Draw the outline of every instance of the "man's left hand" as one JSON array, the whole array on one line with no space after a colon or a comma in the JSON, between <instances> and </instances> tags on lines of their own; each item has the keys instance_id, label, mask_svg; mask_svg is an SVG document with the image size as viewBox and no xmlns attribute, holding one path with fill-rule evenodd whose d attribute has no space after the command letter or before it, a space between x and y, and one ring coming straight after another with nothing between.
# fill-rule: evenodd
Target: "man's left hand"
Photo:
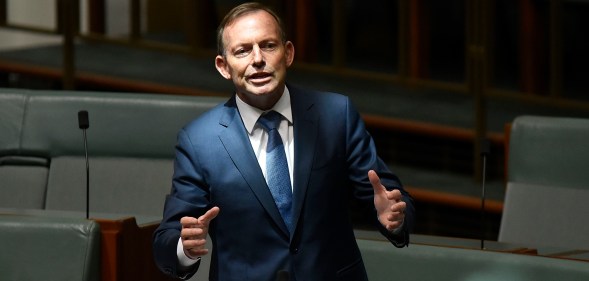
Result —
<instances>
[{"instance_id":1,"label":"man's left hand","mask_svg":"<svg viewBox=\"0 0 589 281\"><path fill-rule=\"evenodd\" d=\"M387 230L392 232L401 227L403 223L405 216L406 203L402 199L402 193L397 189L389 191L381 184L380 179L374 170L369 170L368 175L369 179L374 190L374 204L377 211L378 220Z\"/></svg>"}]
</instances>

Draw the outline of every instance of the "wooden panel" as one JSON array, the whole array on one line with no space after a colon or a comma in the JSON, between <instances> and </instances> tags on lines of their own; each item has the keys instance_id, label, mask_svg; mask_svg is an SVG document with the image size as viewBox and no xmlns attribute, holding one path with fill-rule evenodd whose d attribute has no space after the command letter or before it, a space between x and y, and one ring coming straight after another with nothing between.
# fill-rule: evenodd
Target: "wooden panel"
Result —
<instances>
[{"instance_id":1,"label":"wooden panel","mask_svg":"<svg viewBox=\"0 0 589 281\"><path fill-rule=\"evenodd\" d=\"M296 51L296 58L303 61L312 62L317 60L317 17L314 5L315 5L315 1L305 0L300 0L295 2L289 2L287 20L295 23L285 28L288 28L287 32L292 35L293 41Z\"/></svg>"},{"instance_id":2,"label":"wooden panel","mask_svg":"<svg viewBox=\"0 0 589 281\"><path fill-rule=\"evenodd\" d=\"M428 65L429 57L429 30L428 25L429 27L428 19L426 13L426 9L423 4L423 0L416 0L414 1L409 1L409 43L409 76L413 78L427 78L429 75Z\"/></svg>"},{"instance_id":3,"label":"wooden panel","mask_svg":"<svg viewBox=\"0 0 589 281\"><path fill-rule=\"evenodd\" d=\"M521 90L523 93L536 94L545 94L549 88L547 70L547 58L549 58L549 53L547 49L545 35L548 31L544 30L543 24L546 20L542 13L541 8L537 1L529 0L520 0L520 13L521 15L519 29L520 29L519 56L520 60Z\"/></svg>"},{"instance_id":4,"label":"wooden panel","mask_svg":"<svg viewBox=\"0 0 589 281\"><path fill-rule=\"evenodd\" d=\"M88 11L87 13L89 33L105 34L106 30L106 7L105 0L88 0Z\"/></svg>"},{"instance_id":5,"label":"wooden panel","mask_svg":"<svg viewBox=\"0 0 589 281\"><path fill-rule=\"evenodd\" d=\"M6 25L7 21L7 0L0 0L0 26Z\"/></svg>"},{"instance_id":6,"label":"wooden panel","mask_svg":"<svg viewBox=\"0 0 589 281\"><path fill-rule=\"evenodd\" d=\"M430 190L425 188L406 186L405 188L415 200L422 202L433 203L461 208L473 211L481 210L481 198L455 194L448 192L442 192ZM501 214L503 209L503 202L495 200L485 200L485 211L490 213Z\"/></svg>"},{"instance_id":7,"label":"wooden panel","mask_svg":"<svg viewBox=\"0 0 589 281\"><path fill-rule=\"evenodd\" d=\"M159 223L155 223L138 226L135 218L130 217L116 220L98 219L94 219L100 224L101 230L101 257L102 261L101 266L102 281L118 281L151 280L156 281L175 280L164 275L156 266L153 258L152 245L152 236Z\"/></svg>"},{"instance_id":8,"label":"wooden panel","mask_svg":"<svg viewBox=\"0 0 589 281\"><path fill-rule=\"evenodd\" d=\"M146 12L147 32L166 32L180 30L184 28L181 16L184 15L184 8L183 1L170 1L148 0L146 6ZM132 2L140 2L136 0L132 0Z\"/></svg>"}]
</instances>

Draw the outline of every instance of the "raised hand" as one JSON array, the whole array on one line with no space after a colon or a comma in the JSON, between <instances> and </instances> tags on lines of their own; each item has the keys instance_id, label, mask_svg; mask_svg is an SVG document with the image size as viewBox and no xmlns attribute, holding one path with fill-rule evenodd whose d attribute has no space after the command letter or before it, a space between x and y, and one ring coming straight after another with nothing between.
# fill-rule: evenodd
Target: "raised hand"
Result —
<instances>
[{"instance_id":1,"label":"raised hand","mask_svg":"<svg viewBox=\"0 0 589 281\"><path fill-rule=\"evenodd\" d=\"M403 225L405 214L406 203L402 201L402 193L397 189L389 191L382 185L378 176L375 171L371 170L367 173L374 190L374 203L377 213L379 222L388 230L392 232Z\"/></svg>"},{"instance_id":2,"label":"raised hand","mask_svg":"<svg viewBox=\"0 0 589 281\"><path fill-rule=\"evenodd\" d=\"M206 240L206 235L207 237L210 222L219 214L220 210L218 207L214 207L198 218L190 217L182 217L180 221L182 226L181 235L182 243L185 254L189 257L194 259L206 255L209 250L205 248Z\"/></svg>"}]
</instances>

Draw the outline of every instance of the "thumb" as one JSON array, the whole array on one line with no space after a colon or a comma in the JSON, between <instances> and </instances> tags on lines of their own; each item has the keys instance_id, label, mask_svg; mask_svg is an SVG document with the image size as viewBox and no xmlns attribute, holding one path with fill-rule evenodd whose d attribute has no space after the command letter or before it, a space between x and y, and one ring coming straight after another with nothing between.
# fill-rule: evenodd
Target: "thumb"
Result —
<instances>
[{"instance_id":1,"label":"thumb","mask_svg":"<svg viewBox=\"0 0 589 281\"><path fill-rule=\"evenodd\" d=\"M380 195L385 193L385 189L382 185L380 181L380 179L377 174L374 170L370 170L368 173L368 177L371 184L373 188L375 196L376 195Z\"/></svg>"},{"instance_id":2,"label":"thumb","mask_svg":"<svg viewBox=\"0 0 589 281\"><path fill-rule=\"evenodd\" d=\"M220 208L215 206L207 211L207 212L198 218L198 221L205 225L208 225L212 219L216 218L220 211Z\"/></svg>"}]
</instances>

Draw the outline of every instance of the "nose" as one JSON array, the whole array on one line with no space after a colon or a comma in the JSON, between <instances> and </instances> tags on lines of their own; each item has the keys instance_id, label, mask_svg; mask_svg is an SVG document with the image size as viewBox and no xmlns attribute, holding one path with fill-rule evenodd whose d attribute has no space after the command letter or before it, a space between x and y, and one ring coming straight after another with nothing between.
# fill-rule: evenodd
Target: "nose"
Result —
<instances>
[{"instance_id":1,"label":"nose","mask_svg":"<svg viewBox=\"0 0 589 281\"><path fill-rule=\"evenodd\" d=\"M255 45L253 49L253 65L256 66L262 66L264 63L264 57L261 50L259 46Z\"/></svg>"}]
</instances>

